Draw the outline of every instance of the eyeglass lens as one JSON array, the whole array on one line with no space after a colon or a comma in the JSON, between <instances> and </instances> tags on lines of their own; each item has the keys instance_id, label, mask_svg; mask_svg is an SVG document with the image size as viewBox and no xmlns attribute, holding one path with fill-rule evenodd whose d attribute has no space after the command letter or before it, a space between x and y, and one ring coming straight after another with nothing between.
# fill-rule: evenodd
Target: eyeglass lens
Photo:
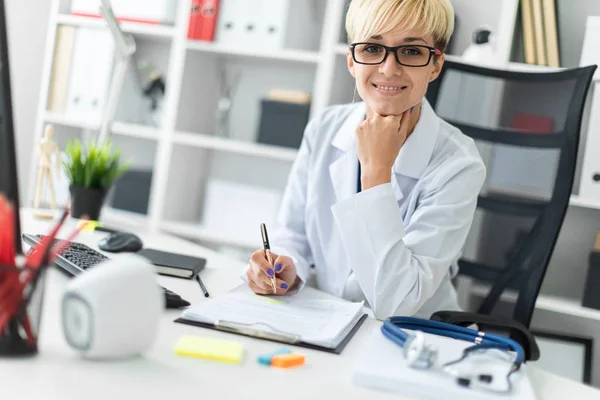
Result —
<instances>
[{"instance_id":1,"label":"eyeglass lens","mask_svg":"<svg viewBox=\"0 0 600 400\"><path fill-rule=\"evenodd\" d=\"M397 49L396 53L401 64L409 66L423 66L428 64L432 53L428 47L415 45L413 46L404 46ZM385 47L375 44L368 44L357 44L354 49L354 56L357 62L368 64L378 64L383 62L387 51Z\"/></svg>"}]
</instances>

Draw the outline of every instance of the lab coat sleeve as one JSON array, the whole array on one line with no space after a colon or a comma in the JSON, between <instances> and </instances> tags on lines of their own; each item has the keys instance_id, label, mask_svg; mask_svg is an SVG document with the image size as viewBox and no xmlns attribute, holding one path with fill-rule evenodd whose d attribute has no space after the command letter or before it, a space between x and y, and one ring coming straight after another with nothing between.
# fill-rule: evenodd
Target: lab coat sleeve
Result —
<instances>
[{"instance_id":1,"label":"lab coat sleeve","mask_svg":"<svg viewBox=\"0 0 600 400\"><path fill-rule=\"evenodd\" d=\"M302 289L311 274L310 265L312 261L312 257L306 234L305 219L308 180L312 147L316 128L319 124L318 116L307 124L298 154L292 166L286 187L283 194L276 225L274 230L269 232L272 251L281 256L288 256L293 259L298 276L301 280L295 291Z\"/></svg>"},{"instance_id":2,"label":"lab coat sleeve","mask_svg":"<svg viewBox=\"0 0 600 400\"><path fill-rule=\"evenodd\" d=\"M353 271L359 284L377 319L384 319L392 315L414 315L436 291L442 280L448 273L452 262L459 256L471 225L477 201L477 197L485 179L485 166L478 157L462 157L448 162L440 167L440 173L434 175L419 199L419 203L410 220L404 222L390 182L368 189L334 205L332 211Z\"/></svg>"}]
</instances>

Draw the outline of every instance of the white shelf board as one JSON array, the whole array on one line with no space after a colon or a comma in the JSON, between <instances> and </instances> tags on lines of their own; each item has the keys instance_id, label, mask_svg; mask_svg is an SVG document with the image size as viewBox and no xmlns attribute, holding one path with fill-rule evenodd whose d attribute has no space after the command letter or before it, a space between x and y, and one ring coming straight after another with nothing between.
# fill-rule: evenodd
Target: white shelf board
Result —
<instances>
[{"instance_id":1,"label":"white shelf board","mask_svg":"<svg viewBox=\"0 0 600 400\"><path fill-rule=\"evenodd\" d=\"M572 206L592 209L596 209L600 210L600 202L592 199L587 199L577 195L572 195L570 198L569 204Z\"/></svg>"},{"instance_id":2,"label":"white shelf board","mask_svg":"<svg viewBox=\"0 0 600 400\"><path fill-rule=\"evenodd\" d=\"M555 296L540 294L537 299L536 304L536 308L547 311L554 312L581 318L600 321L600 310L582 306L580 302L574 299L572 299Z\"/></svg>"},{"instance_id":3,"label":"white shelf board","mask_svg":"<svg viewBox=\"0 0 600 400\"><path fill-rule=\"evenodd\" d=\"M83 129L96 130L100 129L100 125L98 122L90 121L66 115L60 113L50 112L46 112L44 119L46 123L50 123L52 124L66 126Z\"/></svg>"},{"instance_id":4,"label":"white shelf board","mask_svg":"<svg viewBox=\"0 0 600 400\"><path fill-rule=\"evenodd\" d=\"M120 122L114 122L112 128L112 133L116 135L135 137L150 140L157 140L160 134L159 128L157 128L136 124ZM100 130L100 124L96 122L92 122L53 112L47 112L45 116L45 122L53 124L83 129L96 130Z\"/></svg>"},{"instance_id":5,"label":"white shelf board","mask_svg":"<svg viewBox=\"0 0 600 400\"><path fill-rule=\"evenodd\" d=\"M170 221L163 221L160 225L160 229L161 229L168 233L192 240L202 241L219 245L232 246L245 249L252 250L258 249L261 245L260 240L260 236L255 240L245 240L233 237L229 234L215 231L205 228L199 223L176 222Z\"/></svg>"},{"instance_id":6,"label":"white shelf board","mask_svg":"<svg viewBox=\"0 0 600 400\"><path fill-rule=\"evenodd\" d=\"M120 24L122 31L135 35L162 38L166 40L169 40L173 38L174 30L173 26L146 23L122 22ZM101 18L79 16L64 14L57 15L57 23L61 25L69 25L77 27L90 28L103 28L107 27L105 21Z\"/></svg>"},{"instance_id":7,"label":"white shelf board","mask_svg":"<svg viewBox=\"0 0 600 400\"><path fill-rule=\"evenodd\" d=\"M308 63L316 65L320 61L321 55L317 52L313 51L286 49L282 50L272 49L258 49L254 50L249 48L235 47L229 45L225 45L213 42L209 42L197 40L188 40L187 45L188 50L217 54L228 56L273 60Z\"/></svg>"},{"instance_id":8,"label":"white shelf board","mask_svg":"<svg viewBox=\"0 0 600 400\"><path fill-rule=\"evenodd\" d=\"M118 135L140 138L150 140L158 140L160 133L159 129L157 128L140 125L121 122L114 122L111 130L113 134Z\"/></svg>"},{"instance_id":9,"label":"white shelf board","mask_svg":"<svg viewBox=\"0 0 600 400\"><path fill-rule=\"evenodd\" d=\"M598 310L582 306L580 302L574 299L550 295L539 293L535 305L535 309L583 318L587 319L600 321L600 310ZM482 283L475 283L470 286L473 290L470 292L474 295L477 293L486 293L491 289L489 285ZM501 296L501 300L509 302L515 302L517 298L516 292L509 290L505 290Z\"/></svg>"},{"instance_id":10,"label":"white shelf board","mask_svg":"<svg viewBox=\"0 0 600 400\"><path fill-rule=\"evenodd\" d=\"M174 143L178 144L223 151L233 153L255 156L277 160L292 162L297 158L298 151L295 149L278 146L256 143L201 134L185 132L177 132L174 136Z\"/></svg>"}]
</instances>

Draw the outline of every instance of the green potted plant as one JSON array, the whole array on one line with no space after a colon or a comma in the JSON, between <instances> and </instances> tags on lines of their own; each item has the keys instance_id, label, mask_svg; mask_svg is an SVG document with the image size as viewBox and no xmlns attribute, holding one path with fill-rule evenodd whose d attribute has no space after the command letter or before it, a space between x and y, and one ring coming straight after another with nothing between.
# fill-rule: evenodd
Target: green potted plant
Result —
<instances>
[{"instance_id":1,"label":"green potted plant","mask_svg":"<svg viewBox=\"0 0 600 400\"><path fill-rule=\"evenodd\" d=\"M122 176L129 166L129 162L121 163L120 150L113 148L110 140L106 140L102 145L92 141L87 147L83 145L79 139L71 139L66 146L67 159L63 162L70 182L71 208L71 216L75 218L86 216L92 220L98 220L107 192L118 178Z\"/></svg>"}]
</instances>

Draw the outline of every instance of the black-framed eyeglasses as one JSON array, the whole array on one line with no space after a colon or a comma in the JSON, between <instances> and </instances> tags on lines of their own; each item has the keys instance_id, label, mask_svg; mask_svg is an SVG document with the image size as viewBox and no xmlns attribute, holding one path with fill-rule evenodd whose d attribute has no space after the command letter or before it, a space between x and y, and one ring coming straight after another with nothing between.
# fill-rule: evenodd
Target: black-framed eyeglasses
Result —
<instances>
[{"instance_id":1,"label":"black-framed eyeglasses","mask_svg":"<svg viewBox=\"0 0 600 400\"><path fill-rule=\"evenodd\" d=\"M386 46L381 44L364 42L352 43L350 47L353 59L356 63L368 65L375 65L383 63L386 59L389 53L393 53L398 64L411 67L423 67L428 65L434 55L437 56L443 55L441 51L433 47L422 45L404 45L392 47Z\"/></svg>"}]
</instances>

